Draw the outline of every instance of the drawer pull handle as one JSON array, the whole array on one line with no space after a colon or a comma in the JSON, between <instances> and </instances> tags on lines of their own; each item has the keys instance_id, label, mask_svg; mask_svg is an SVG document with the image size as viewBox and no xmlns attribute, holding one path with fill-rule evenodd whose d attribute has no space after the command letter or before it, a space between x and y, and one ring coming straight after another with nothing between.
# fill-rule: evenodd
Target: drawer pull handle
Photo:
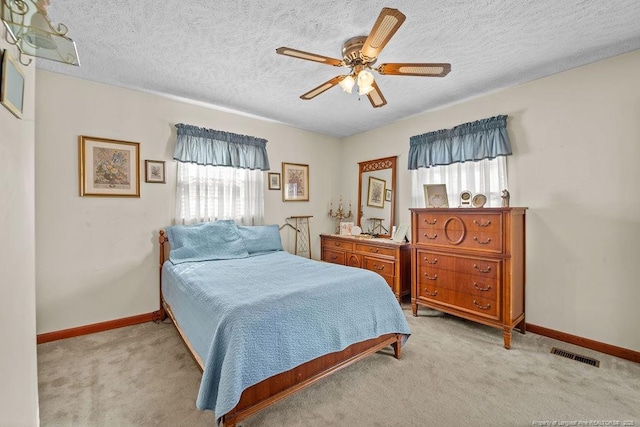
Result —
<instances>
[{"instance_id":1,"label":"drawer pull handle","mask_svg":"<svg viewBox=\"0 0 640 427\"><path fill-rule=\"evenodd\" d=\"M433 237L430 236L426 233L424 233L424 237L426 237L428 239L432 240L436 239L438 235L437 234L437 233L433 235Z\"/></svg>"},{"instance_id":2,"label":"drawer pull handle","mask_svg":"<svg viewBox=\"0 0 640 427\"><path fill-rule=\"evenodd\" d=\"M481 269L476 265L478 264L474 264L473 267L473 268L479 272L483 273L487 273L491 271L491 266L487 266L486 269Z\"/></svg>"},{"instance_id":3,"label":"drawer pull handle","mask_svg":"<svg viewBox=\"0 0 640 427\"><path fill-rule=\"evenodd\" d=\"M334 242L334 245L339 247L340 245L341 247L341 242Z\"/></svg>"},{"instance_id":4,"label":"drawer pull handle","mask_svg":"<svg viewBox=\"0 0 640 427\"><path fill-rule=\"evenodd\" d=\"M331 259L334 260L338 259L338 256L334 255L333 256L332 254Z\"/></svg>"},{"instance_id":5,"label":"drawer pull handle","mask_svg":"<svg viewBox=\"0 0 640 427\"><path fill-rule=\"evenodd\" d=\"M475 237L472 239L480 244L486 245L484 244L489 244L492 240L493 239L489 238L485 241L484 242L479 240L477 236L473 236Z\"/></svg>"},{"instance_id":6,"label":"drawer pull handle","mask_svg":"<svg viewBox=\"0 0 640 427\"><path fill-rule=\"evenodd\" d=\"M436 273L433 277L432 277L427 274L429 273L424 273L424 276L429 280L436 280L438 276Z\"/></svg>"},{"instance_id":7,"label":"drawer pull handle","mask_svg":"<svg viewBox=\"0 0 640 427\"><path fill-rule=\"evenodd\" d=\"M487 291L491 290L491 285L487 285L487 287L483 288L479 287L475 281L473 284L476 289L482 291Z\"/></svg>"},{"instance_id":8,"label":"drawer pull handle","mask_svg":"<svg viewBox=\"0 0 640 427\"><path fill-rule=\"evenodd\" d=\"M476 300L473 300L474 307L475 306L483 310L487 310L491 308L491 304L489 303L485 306L478 304Z\"/></svg>"},{"instance_id":9,"label":"drawer pull handle","mask_svg":"<svg viewBox=\"0 0 640 427\"><path fill-rule=\"evenodd\" d=\"M475 224L479 226L480 227L487 227L491 225L491 220L487 220L486 224L485 222L484 224L474 219L473 222Z\"/></svg>"},{"instance_id":10,"label":"drawer pull handle","mask_svg":"<svg viewBox=\"0 0 640 427\"><path fill-rule=\"evenodd\" d=\"M425 218L424 221L426 224L431 225L435 225L437 222L437 218L434 218L433 222L429 222L428 218Z\"/></svg>"},{"instance_id":11,"label":"drawer pull handle","mask_svg":"<svg viewBox=\"0 0 640 427\"><path fill-rule=\"evenodd\" d=\"M378 270L380 271L384 270L385 266L384 265L380 266L378 266L375 262L373 265L373 268Z\"/></svg>"},{"instance_id":12,"label":"drawer pull handle","mask_svg":"<svg viewBox=\"0 0 640 427\"><path fill-rule=\"evenodd\" d=\"M430 296L436 296L438 294L438 290L434 290L436 291L432 293L429 292L427 288L424 288L425 295L426 294Z\"/></svg>"},{"instance_id":13,"label":"drawer pull handle","mask_svg":"<svg viewBox=\"0 0 640 427\"><path fill-rule=\"evenodd\" d=\"M425 261L429 264L437 264L438 260L436 257L433 261L430 261L425 255L424 260Z\"/></svg>"},{"instance_id":14,"label":"drawer pull handle","mask_svg":"<svg viewBox=\"0 0 640 427\"><path fill-rule=\"evenodd\" d=\"M379 252L379 248L370 247L369 250L370 252L377 253Z\"/></svg>"}]
</instances>

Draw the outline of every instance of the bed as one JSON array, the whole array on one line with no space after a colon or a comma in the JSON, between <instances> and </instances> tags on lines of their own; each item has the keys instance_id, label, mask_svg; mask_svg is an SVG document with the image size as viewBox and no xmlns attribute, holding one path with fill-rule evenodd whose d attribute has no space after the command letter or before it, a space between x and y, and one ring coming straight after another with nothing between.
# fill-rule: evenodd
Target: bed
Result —
<instances>
[{"instance_id":1,"label":"bed","mask_svg":"<svg viewBox=\"0 0 640 427\"><path fill-rule=\"evenodd\" d=\"M173 226L160 231L160 317L169 316L203 373L196 405L199 410L213 410L219 424L229 427L287 396L356 361L390 345L397 360L401 355L401 347L410 335L409 327L395 297L383 278L371 271L316 261L289 254L283 250L277 225L241 227L231 221L217 221L189 226Z\"/></svg>"}]
</instances>

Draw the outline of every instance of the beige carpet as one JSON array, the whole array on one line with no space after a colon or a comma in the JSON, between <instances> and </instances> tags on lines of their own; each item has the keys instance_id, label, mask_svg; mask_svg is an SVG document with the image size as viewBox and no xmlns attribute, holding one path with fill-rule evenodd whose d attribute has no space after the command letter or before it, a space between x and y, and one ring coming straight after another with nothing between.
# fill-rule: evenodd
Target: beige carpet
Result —
<instances>
[{"instance_id":1,"label":"beige carpet","mask_svg":"<svg viewBox=\"0 0 640 427\"><path fill-rule=\"evenodd\" d=\"M640 425L640 365L529 333L524 335L514 332L511 351L502 348L502 331L422 309L417 319L405 310L413 334L403 349L403 360L394 360L390 351L378 353L347 368L257 414L243 422L242 426L512 426L552 425ZM171 323L147 323L101 333L38 345L40 412L41 426L214 426L214 414L195 409L200 373ZM550 354L554 346L601 360L599 368Z\"/></svg>"}]
</instances>

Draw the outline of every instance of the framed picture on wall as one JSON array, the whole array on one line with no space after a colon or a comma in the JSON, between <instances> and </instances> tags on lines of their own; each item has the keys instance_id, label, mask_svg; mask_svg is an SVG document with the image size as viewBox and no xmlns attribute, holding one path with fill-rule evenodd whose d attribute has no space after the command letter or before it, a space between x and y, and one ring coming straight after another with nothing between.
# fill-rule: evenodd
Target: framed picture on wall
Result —
<instances>
[{"instance_id":1,"label":"framed picture on wall","mask_svg":"<svg viewBox=\"0 0 640 427\"><path fill-rule=\"evenodd\" d=\"M86 136L79 136L79 168L80 196L127 197L140 197L139 161L139 143Z\"/></svg>"},{"instance_id":2,"label":"framed picture on wall","mask_svg":"<svg viewBox=\"0 0 640 427\"><path fill-rule=\"evenodd\" d=\"M18 118L22 119L25 81L23 74L18 65L10 56L7 49L2 56L2 66L0 70L1 74L0 91L0 103L5 106L8 110Z\"/></svg>"},{"instance_id":3,"label":"framed picture on wall","mask_svg":"<svg viewBox=\"0 0 640 427\"><path fill-rule=\"evenodd\" d=\"M280 173L275 173L269 172L268 175L268 182L269 182L268 186L269 190L280 190L281 188L281 177Z\"/></svg>"},{"instance_id":4,"label":"framed picture on wall","mask_svg":"<svg viewBox=\"0 0 640 427\"><path fill-rule=\"evenodd\" d=\"M165 161L145 160L145 182L150 183L166 183L165 178Z\"/></svg>"},{"instance_id":5,"label":"framed picture on wall","mask_svg":"<svg viewBox=\"0 0 640 427\"><path fill-rule=\"evenodd\" d=\"M392 198L392 190L390 189L386 189L385 192L385 201L387 202L391 202Z\"/></svg>"},{"instance_id":6,"label":"framed picture on wall","mask_svg":"<svg viewBox=\"0 0 640 427\"><path fill-rule=\"evenodd\" d=\"M369 179L369 184L367 202L367 206L383 208L385 200L386 194L386 182L387 181L370 176Z\"/></svg>"},{"instance_id":7,"label":"framed picture on wall","mask_svg":"<svg viewBox=\"0 0 640 427\"><path fill-rule=\"evenodd\" d=\"M309 166L305 164L287 163L282 162L283 196L283 201L309 201Z\"/></svg>"}]
</instances>

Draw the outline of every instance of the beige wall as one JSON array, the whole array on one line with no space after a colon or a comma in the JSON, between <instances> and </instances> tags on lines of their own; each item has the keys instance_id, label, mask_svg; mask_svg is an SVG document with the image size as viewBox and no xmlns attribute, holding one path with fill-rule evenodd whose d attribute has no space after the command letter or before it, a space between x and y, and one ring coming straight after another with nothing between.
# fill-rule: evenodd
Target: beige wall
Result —
<instances>
[{"instance_id":1,"label":"beige wall","mask_svg":"<svg viewBox=\"0 0 640 427\"><path fill-rule=\"evenodd\" d=\"M0 106L0 184L2 191L0 198L0 226L2 237L0 248L0 362L0 426L33 426L38 424L37 368L36 359L35 294L35 242L34 219L34 111L35 63L27 67L18 64L25 76L24 114L21 121L11 114L4 106ZM5 42L4 27L0 26L0 51L6 49L17 62L17 50Z\"/></svg>"},{"instance_id":2,"label":"beige wall","mask_svg":"<svg viewBox=\"0 0 640 427\"><path fill-rule=\"evenodd\" d=\"M339 157L340 143L338 139L240 115L223 112L158 96L95 83L38 70L36 150L37 332L44 333L151 312L158 308L157 231L171 223L174 210L175 176L176 165L172 159L175 142L175 123L184 123L268 139L267 145L272 172L281 172L281 162L310 164L310 202L282 202L281 191L266 190L267 181L265 172L265 222L282 225L287 217L294 215L314 215L311 224L313 258L319 258L319 232L331 231L333 224L326 216L329 199L336 196L340 186L333 161ZM141 174L141 198L78 197L78 138L79 134L140 143L141 164L145 159L166 160L167 184L144 183L144 173ZM293 251L292 232L287 228L281 233L286 247Z\"/></svg>"},{"instance_id":3,"label":"beige wall","mask_svg":"<svg viewBox=\"0 0 640 427\"><path fill-rule=\"evenodd\" d=\"M409 222L410 192L410 174L407 169L407 155L411 136L501 114L509 114L508 127L514 154L507 159L512 206L527 206L527 287L526 298L527 322L640 352L640 335L636 327L640 324L640 280L637 273L638 255L640 251L640 199L637 195L640 174L640 51L631 53L444 108L346 139L342 155L345 182L356 182L357 170L351 166L365 157L376 158L399 153L398 200L398 222Z\"/></svg>"}]
</instances>

